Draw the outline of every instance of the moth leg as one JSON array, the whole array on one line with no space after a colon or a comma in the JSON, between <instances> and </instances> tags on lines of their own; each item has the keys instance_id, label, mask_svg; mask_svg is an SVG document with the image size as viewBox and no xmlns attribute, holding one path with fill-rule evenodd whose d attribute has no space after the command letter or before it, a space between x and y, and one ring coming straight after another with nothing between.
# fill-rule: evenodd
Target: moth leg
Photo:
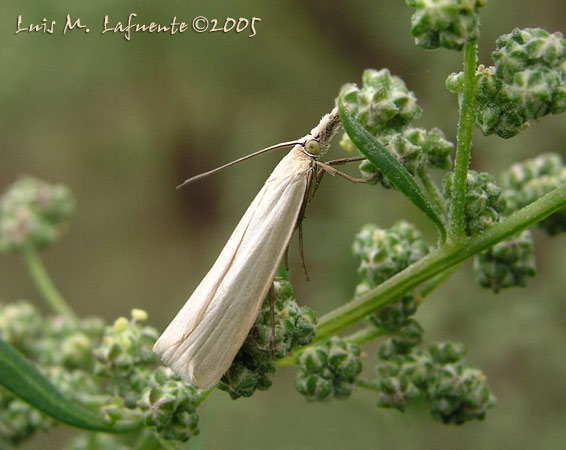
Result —
<instances>
[{"instance_id":1,"label":"moth leg","mask_svg":"<svg viewBox=\"0 0 566 450\"><path fill-rule=\"evenodd\" d=\"M271 332L272 330L271 337L271 348L275 357L277 352L276 347L275 323L275 316L274 307L276 299L274 288L272 283L269 291L270 303L270 310Z\"/></svg>"},{"instance_id":2,"label":"moth leg","mask_svg":"<svg viewBox=\"0 0 566 450\"><path fill-rule=\"evenodd\" d=\"M354 157L337 159L324 162L326 163L324 164L331 165L340 165L345 164L351 162L364 161L362 160L368 159L364 156L357 156L359 157Z\"/></svg>"},{"instance_id":3,"label":"moth leg","mask_svg":"<svg viewBox=\"0 0 566 450\"><path fill-rule=\"evenodd\" d=\"M328 164L317 161L316 164L323 170L331 175L338 175L354 183L368 183L378 178L382 171L378 171L369 178L356 178L349 175L336 169Z\"/></svg>"},{"instance_id":4,"label":"moth leg","mask_svg":"<svg viewBox=\"0 0 566 450\"><path fill-rule=\"evenodd\" d=\"M285 250L284 257L284 263L286 271L289 272L289 243L288 243Z\"/></svg>"},{"instance_id":5,"label":"moth leg","mask_svg":"<svg viewBox=\"0 0 566 450\"><path fill-rule=\"evenodd\" d=\"M313 196L315 191L317 191L322 179L325 172L324 170L320 170L317 172L315 184L313 191Z\"/></svg>"},{"instance_id":6,"label":"moth leg","mask_svg":"<svg viewBox=\"0 0 566 450\"><path fill-rule=\"evenodd\" d=\"M310 280L306 266L304 255L303 234L302 226L302 222L298 222L299 240L299 251L304 275L307 281L311 281Z\"/></svg>"},{"instance_id":7,"label":"moth leg","mask_svg":"<svg viewBox=\"0 0 566 450\"><path fill-rule=\"evenodd\" d=\"M309 170L303 201L297 220L297 225L299 237L299 251L304 275L307 281L310 281L305 262L302 223L305 217L306 206L313 196L317 185L316 179L317 171L317 167L314 160Z\"/></svg>"},{"instance_id":8,"label":"moth leg","mask_svg":"<svg viewBox=\"0 0 566 450\"><path fill-rule=\"evenodd\" d=\"M324 170L320 173L327 171L324 165L328 166L345 164L351 162L355 162L362 161L368 159L364 156L358 156L354 157L344 158L327 161L325 163L317 162L317 164ZM374 181L381 175L381 170L377 170L375 174L368 178L354 178L335 169L328 172L332 175L338 175L343 177L353 182L358 183L366 183ZM386 146L390 143L385 143L384 146ZM318 178L322 178L322 174L321 176Z\"/></svg>"}]
</instances>

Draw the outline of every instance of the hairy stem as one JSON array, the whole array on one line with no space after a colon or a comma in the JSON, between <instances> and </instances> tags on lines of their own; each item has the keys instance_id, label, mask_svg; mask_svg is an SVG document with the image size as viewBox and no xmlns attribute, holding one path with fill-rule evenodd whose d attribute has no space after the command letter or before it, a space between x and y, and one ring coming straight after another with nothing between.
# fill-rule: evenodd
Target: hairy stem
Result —
<instances>
[{"instance_id":1,"label":"hairy stem","mask_svg":"<svg viewBox=\"0 0 566 450\"><path fill-rule=\"evenodd\" d=\"M367 327L344 338L347 342L359 345L372 340L386 333L384 329L375 325L371 325Z\"/></svg>"},{"instance_id":2,"label":"hairy stem","mask_svg":"<svg viewBox=\"0 0 566 450\"><path fill-rule=\"evenodd\" d=\"M444 200L436 184L430 177L427 171L423 169L424 170L419 170L418 174L427 192L432 200L439 211L444 212L446 207Z\"/></svg>"},{"instance_id":3,"label":"hairy stem","mask_svg":"<svg viewBox=\"0 0 566 450\"><path fill-rule=\"evenodd\" d=\"M356 379L355 384L359 387L378 392L383 392L377 382L366 380L360 379Z\"/></svg>"},{"instance_id":4,"label":"hairy stem","mask_svg":"<svg viewBox=\"0 0 566 450\"><path fill-rule=\"evenodd\" d=\"M566 186L562 186L549 193L513 214L502 222L491 227L482 233L472 237L453 242L449 242L367 293L334 310L320 318L314 343L325 339L356 323L365 317L375 312L384 306L397 300L405 293L449 269L481 251L494 245L530 227L560 209L566 206Z\"/></svg>"},{"instance_id":5,"label":"hairy stem","mask_svg":"<svg viewBox=\"0 0 566 450\"><path fill-rule=\"evenodd\" d=\"M464 48L464 69L463 90L461 99L459 123L458 124L456 153L454 163L453 184L453 195L451 201L451 205L449 227L449 239L454 241L465 237L465 205L466 183L472 143L472 136L476 110L475 94L477 49L476 40L471 40Z\"/></svg>"},{"instance_id":6,"label":"hairy stem","mask_svg":"<svg viewBox=\"0 0 566 450\"><path fill-rule=\"evenodd\" d=\"M35 285L38 290L42 295L54 313L66 316L72 319L76 319L75 314L59 292L55 286L41 261L37 252L33 247L28 247L23 253L23 259L26 264Z\"/></svg>"}]
</instances>

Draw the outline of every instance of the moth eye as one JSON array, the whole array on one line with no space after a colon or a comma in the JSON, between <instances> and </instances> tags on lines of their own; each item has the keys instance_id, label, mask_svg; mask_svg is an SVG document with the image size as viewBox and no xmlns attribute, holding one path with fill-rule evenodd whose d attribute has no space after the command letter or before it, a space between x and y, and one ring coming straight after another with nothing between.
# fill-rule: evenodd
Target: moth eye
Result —
<instances>
[{"instance_id":1,"label":"moth eye","mask_svg":"<svg viewBox=\"0 0 566 450\"><path fill-rule=\"evenodd\" d=\"M315 140L310 140L305 144L305 148L307 152L311 155L317 155L321 152L321 147L319 142Z\"/></svg>"}]
</instances>

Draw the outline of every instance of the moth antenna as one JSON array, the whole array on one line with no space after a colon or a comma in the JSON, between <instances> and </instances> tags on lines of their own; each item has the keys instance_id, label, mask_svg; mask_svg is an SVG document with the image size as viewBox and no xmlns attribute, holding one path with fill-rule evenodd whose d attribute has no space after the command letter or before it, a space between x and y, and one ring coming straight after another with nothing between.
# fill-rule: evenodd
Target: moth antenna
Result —
<instances>
[{"instance_id":1,"label":"moth antenna","mask_svg":"<svg viewBox=\"0 0 566 450\"><path fill-rule=\"evenodd\" d=\"M176 189L179 189L188 184L208 176L216 173L226 168L269 151L302 143L299 141L288 141L270 146L240 158L216 168L189 178L177 186L176 185Z\"/></svg>"}]
</instances>

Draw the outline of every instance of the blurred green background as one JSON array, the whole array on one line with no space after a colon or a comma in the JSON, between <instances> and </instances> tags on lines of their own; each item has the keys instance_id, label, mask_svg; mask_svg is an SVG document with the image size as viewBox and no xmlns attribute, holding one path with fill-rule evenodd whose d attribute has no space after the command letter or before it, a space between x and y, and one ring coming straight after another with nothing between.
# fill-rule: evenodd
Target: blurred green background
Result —
<instances>
[{"instance_id":1,"label":"blurred green background","mask_svg":"<svg viewBox=\"0 0 566 450\"><path fill-rule=\"evenodd\" d=\"M20 2L9 0L0 5L0 186L4 189L22 173L69 186L79 200L69 233L43 257L57 285L80 315L99 315L111 320L137 306L148 310L151 324L162 330L210 267L239 218L285 150L262 156L176 192L174 186L185 178L274 143L304 136L332 106L341 84L360 81L362 69L387 67L414 91L425 111L417 126L438 126L454 141L457 121L456 98L444 89L445 76L461 68L461 54L447 51L424 51L415 47L409 32L411 11L402 1L209 1L101 1L84 4L63 0ZM309 404L293 390L294 369L280 369L271 390L234 403L224 392L214 392L201 408L201 434L188 448L305 450L316 449L562 449L566 440L566 314L565 237L550 238L536 232L539 275L526 289L515 289L495 295L476 286L468 263L425 302L418 314L427 342L448 339L465 341L471 362L483 368L500 403L488 413L486 421L458 427L439 425L417 406L405 414L376 408L372 393L358 392L349 401ZM356 284L356 264L349 250L354 234L368 221L386 228L401 217L417 224L434 244L434 228L398 193L327 177L318 192L304 224L307 260L312 281L307 284L302 275L294 239L290 258L296 298L321 314L350 299ZM539 26L551 31L566 31L566 9L562 0L493 0L482 11L480 62L490 66L495 39L515 27ZM564 117L547 117L510 141L476 135L472 166L495 174L512 163L550 150L564 154ZM169 23L174 15L190 24L193 18L260 17L255 38L233 33L133 34L129 43L119 34L101 34L103 17L108 13L110 23L127 20L129 12L137 13L139 22ZM0 258L0 300L26 298L42 304L19 260L3 254ZM22 448L59 448L72 430L62 426L47 436L38 436ZM15 33L18 14L25 22L57 21L55 34ZM80 18L92 31L60 34L67 13ZM376 344L364 347L371 372ZM344 157L343 151L335 144L329 158Z\"/></svg>"}]
</instances>

